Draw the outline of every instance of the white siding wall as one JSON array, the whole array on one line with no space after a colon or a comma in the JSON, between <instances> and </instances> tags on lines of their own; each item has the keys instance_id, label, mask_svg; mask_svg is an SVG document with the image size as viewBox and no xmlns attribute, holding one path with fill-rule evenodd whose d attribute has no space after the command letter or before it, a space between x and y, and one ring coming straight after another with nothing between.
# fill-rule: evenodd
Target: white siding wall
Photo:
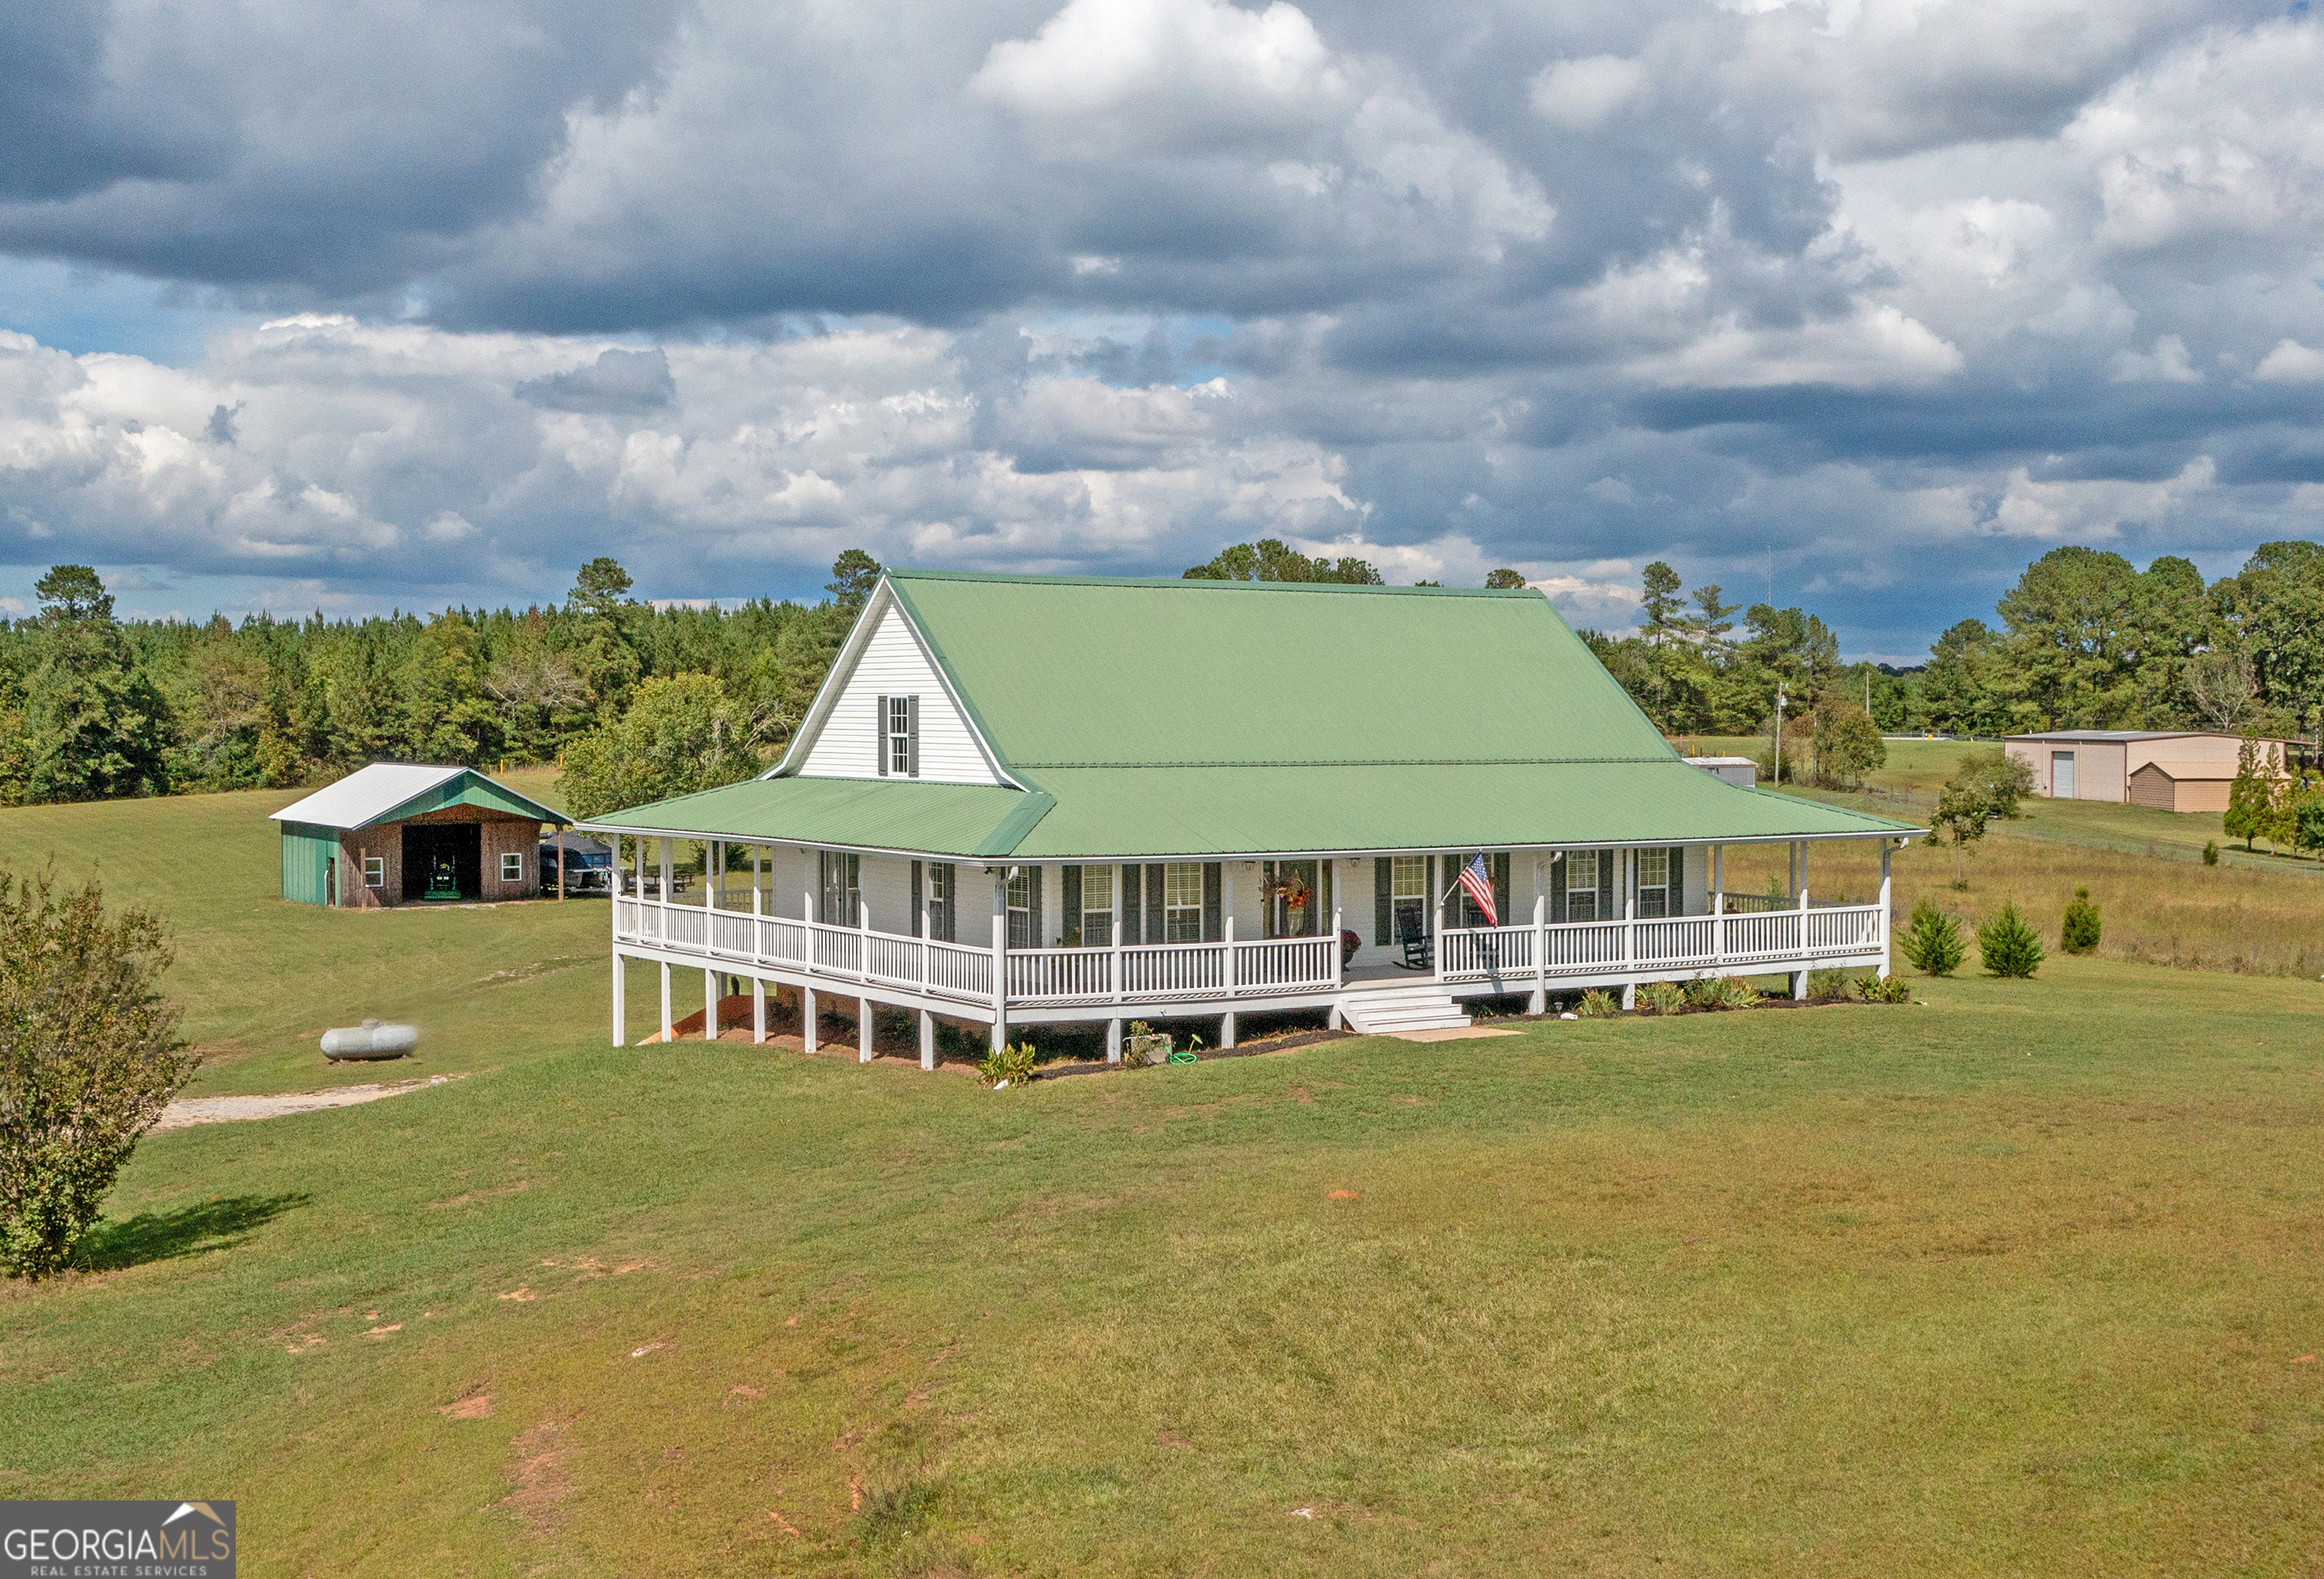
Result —
<instances>
[{"instance_id":1,"label":"white siding wall","mask_svg":"<svg viewBox=\"0 0 2324 1579\"><path fill-rule=\"evenodd\" d=\"M997 783L964 717L954 706L900 611L892 605L885 612L808 750L799 770L806 776L872 779L878 776L878 697L916 694L919 698L919 779L927 781L989 784Z\"/></svg>"}]
</instances>

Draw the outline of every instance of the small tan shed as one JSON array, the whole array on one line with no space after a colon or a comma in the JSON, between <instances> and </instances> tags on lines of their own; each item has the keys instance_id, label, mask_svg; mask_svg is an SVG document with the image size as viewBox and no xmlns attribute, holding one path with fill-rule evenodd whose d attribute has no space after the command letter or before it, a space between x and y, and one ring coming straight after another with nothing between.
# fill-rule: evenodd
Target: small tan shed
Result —
<instances>
[{"instance_id":1,"label":"small tan shed","mask_svg":"<svg viewBox=\"0 0 2324 1579\"><path fill-rule=\"evenodd\" d=\"M2166 763L2157 762L2148 763L2130 775L2129 803L2177 812L2223 812L2227 808L2234 779L2218 777L2213 764Z\"/></svg>"}]
</instances>

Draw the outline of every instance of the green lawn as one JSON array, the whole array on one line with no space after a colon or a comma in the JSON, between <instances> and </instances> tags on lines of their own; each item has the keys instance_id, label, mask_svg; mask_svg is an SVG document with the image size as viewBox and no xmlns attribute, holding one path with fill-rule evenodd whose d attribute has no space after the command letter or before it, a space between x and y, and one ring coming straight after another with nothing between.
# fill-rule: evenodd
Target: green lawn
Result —
<instances>
[{"instance_id":1,"label":"green lawn","mask_svg":"<svg viewBox=\"0 0 2324 1579\"><path fill-rule=\"evenodd\" d=\"M0 815L10 860L52 839L107 849L107 879L172 910L197 1028L241 1049L204 1089L301 1089L332 1079L303 1035L364 1005L436 1004L421 1068L470 1078L374 1105L152 1137L125 1174L88 1273L0 1297L0 1495L234 1497L251 1574L784 1574L2315 1573L2323 1561L2324 1297L2314 1259L2324 1214L2323 983L2058 959L2034 983L1926 982L1926 1003L1537 1025L1519 1038L1425 1046L1353 1038L1280 1054L986 1091L960 1077L724 1044L607 1048L601 904L338 918L276 902L264 796Z\"/></svg>"}]
</instances>

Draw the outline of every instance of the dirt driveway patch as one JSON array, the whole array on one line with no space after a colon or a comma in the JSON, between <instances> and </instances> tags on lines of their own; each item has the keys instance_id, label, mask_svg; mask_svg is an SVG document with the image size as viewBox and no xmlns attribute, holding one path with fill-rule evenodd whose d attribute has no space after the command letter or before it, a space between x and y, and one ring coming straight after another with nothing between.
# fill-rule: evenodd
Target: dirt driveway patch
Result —
<instances>
[{"instance_id":1,"label":"dirt driveway patch","mask_svg":"<svg viewBox=\"0 0 2324 1579\"><path fill-rule=\"evenodd\" d=\"M160 1131L203 1124L258 1119L356 1104L443 1085L465 1077L460 1074L447 1074L401 1082L355 1085L326 1091L273 1095L251 1095L181 1099L170 1103L153 1128Z\"/></svg>"}]
</instances>

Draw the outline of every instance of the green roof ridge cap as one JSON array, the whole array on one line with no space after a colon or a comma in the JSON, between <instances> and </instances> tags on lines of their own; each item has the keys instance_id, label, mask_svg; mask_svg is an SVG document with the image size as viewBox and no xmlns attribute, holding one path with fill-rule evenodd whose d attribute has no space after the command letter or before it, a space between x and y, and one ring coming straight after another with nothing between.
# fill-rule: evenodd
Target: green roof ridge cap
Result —
<instances>
[{"instance_id":1,"label":"green roof ridge cap","mask_svg":"<svg viewBox=\"0 0 2324 1579\"><path fill-rule=\"evenodd\" d=\"M883 573L893 582L902 580L955 581L974 583L1195 589L1230 589L1252 592L1402 595L1506 598L1547 596L1533 588L1480 588L1374 585L1341 583L1230 580L1202 577L1143 577L984 572L935 569L890 568Z\"/></svg>"}]
</instances>

